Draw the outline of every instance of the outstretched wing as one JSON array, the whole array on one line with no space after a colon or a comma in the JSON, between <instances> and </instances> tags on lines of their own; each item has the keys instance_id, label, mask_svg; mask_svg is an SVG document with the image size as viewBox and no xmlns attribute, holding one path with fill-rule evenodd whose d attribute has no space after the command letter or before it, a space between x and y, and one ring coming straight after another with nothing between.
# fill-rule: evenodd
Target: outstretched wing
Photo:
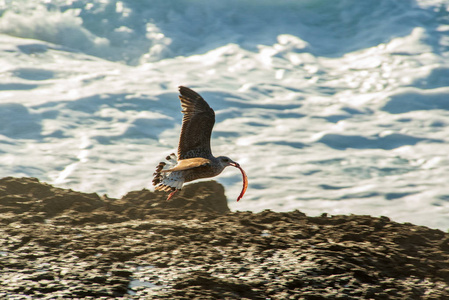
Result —
<instances>
[{"instance_id":1,"label":"outstretched wing","mask_svg":"<svg viewBox=\"0 0 449 300\"><path fill-rule=\"evenodd\" d=\"M211 133L215 122L215 114L213 110L199 94L186 87L180 86L179 89L183 116L182 126L178 148L178 159L184 159L198 157L209 158L212 156L210 144Z\"/></svg>"}]
</instances>

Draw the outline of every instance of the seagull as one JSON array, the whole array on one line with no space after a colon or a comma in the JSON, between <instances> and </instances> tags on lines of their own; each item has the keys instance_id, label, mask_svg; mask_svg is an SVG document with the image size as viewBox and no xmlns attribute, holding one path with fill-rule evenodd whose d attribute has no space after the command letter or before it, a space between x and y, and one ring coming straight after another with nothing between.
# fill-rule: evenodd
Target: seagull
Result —
<instances>
[{"instance_id":1,"label":"seagull","mask_svg":"<svg viewBox=\"0 0 449 300\"><path fill-rule=\"evenodd\" d=\"M225 156L214 157L211 151L210 140L212 131L215 121L215 115L214 111L200 95L188 87L179 86L179 96L181 103L183 118L181 132L178 147L177 155L173 153L166 157L166 162L159 163L154 174L153 183L155 190L171 192L168 196L167 201L171 199L182 187L184 183L203 178L208 178L218 176L227 166L232 166L237 168L241 171L243 179L243 187L237 201L241 199L246 191L248 184L247 176L245 172L238 163Z\"/></svg>"}]
</instances>

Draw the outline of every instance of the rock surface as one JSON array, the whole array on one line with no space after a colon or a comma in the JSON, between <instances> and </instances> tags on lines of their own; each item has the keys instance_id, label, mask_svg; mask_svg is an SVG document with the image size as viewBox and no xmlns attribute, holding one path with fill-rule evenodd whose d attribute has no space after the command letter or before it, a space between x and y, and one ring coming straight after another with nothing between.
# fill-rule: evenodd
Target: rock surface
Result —
<instances>
[{"instance_id":1,"label":"rock surface","mask_svg":"<svg viewBox=\"0 0 449 300\"><path fill-rule=\"evenodd\" d=\"M258 213L229 211L222 186L213 181L189 185L172 201L165 202L166 195L146 190L131 192L120 199L76 192L50 186L32 178L2 178L0 184L0 299L47 299L68 298L91 299L367 299L449 299L449 234L422 226L395 223L385 217L375 218L368 216L331 216L309 217L298 211L283 213L265 211Z\"/></svg>"}]
</instances>

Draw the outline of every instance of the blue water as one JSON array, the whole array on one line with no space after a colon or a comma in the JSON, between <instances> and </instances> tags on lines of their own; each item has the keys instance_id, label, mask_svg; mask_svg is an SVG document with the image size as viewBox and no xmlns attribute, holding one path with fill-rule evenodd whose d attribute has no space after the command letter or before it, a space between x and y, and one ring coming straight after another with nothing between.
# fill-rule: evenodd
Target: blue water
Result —
<instances>
[{"instance_id":1,"label":"blue water","mask_svg":"<svg viewBox=\"0 0 449 300\"><path fill-rule=\"evenodd\" d=\"M259 211L267 208L280 211L299 209L311 215L356 213L388 216L398 221L407 221L443 229L449 228L449 209L447 181L449 177L449 86L449 2L445 0L410 0L208 1L16 1L0 2L0 176L33 176L58 186L119 197L130 190L151 188L151 175L156 164L176 149L181 121L177 85L187 85L200 92L215 110L217 119L213 134L212 147L216 155L226 155L238 161L247 171L250 183L247 194L238 204L235 200L241 188L241 176L236 170L226 170L217 180L224 185L232 209Z\"/></svg>"},{"instance_id":2,"label":"blue water","mask_svg":"<svg viewBox=\"0 0 449 300\"><path fill-rule=\"evenodd\" d=\"M363 1L354 0L340 1L325 0L253 1L248 0L204 1L161 0L157 1L12 1L2 7L1 31L10 35L46 41L74 49L109 60L120 61L133 65L143 61L155 61L177 56L189 56L202 53L232 43L250 51L256 50L259 45L272 45L280 34L288 34L300 37L307 45L306 49L296 49L318 56L337 57L349 52L371 47L388 42L393 38L408 35L415 28L421 26L431 29L446 21L445 1L441 1L441 6L420 7L416 1L369 0Z\"/></svg>"}]
</instances>

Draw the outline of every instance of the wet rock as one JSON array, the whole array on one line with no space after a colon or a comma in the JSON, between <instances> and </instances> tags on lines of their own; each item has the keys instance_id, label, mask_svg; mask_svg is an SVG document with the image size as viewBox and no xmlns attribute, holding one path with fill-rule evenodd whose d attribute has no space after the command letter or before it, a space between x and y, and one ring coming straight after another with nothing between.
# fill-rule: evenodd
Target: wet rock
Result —
<instances>
[{"instance_id":1,"label":"wet rock","mask_svg":"<svg viewBox=\"0 0 449 300\"><path fill-rule=\"evenodd\" d=\"M310 218L298 211L278 213L267 210L259 213L229 211L222 186L215 182L204 182L187 186L173 201L167 202L165 193L154 193L147 190L130 192L121 199L60 189L31 178L2 178L0 182L0 268L0 298L24 299L28 298L131 299L413 299L445 299L449 297L449 234L422 226L395 223L385 217L324 215Z\"/></svg>"}]
</instances>

